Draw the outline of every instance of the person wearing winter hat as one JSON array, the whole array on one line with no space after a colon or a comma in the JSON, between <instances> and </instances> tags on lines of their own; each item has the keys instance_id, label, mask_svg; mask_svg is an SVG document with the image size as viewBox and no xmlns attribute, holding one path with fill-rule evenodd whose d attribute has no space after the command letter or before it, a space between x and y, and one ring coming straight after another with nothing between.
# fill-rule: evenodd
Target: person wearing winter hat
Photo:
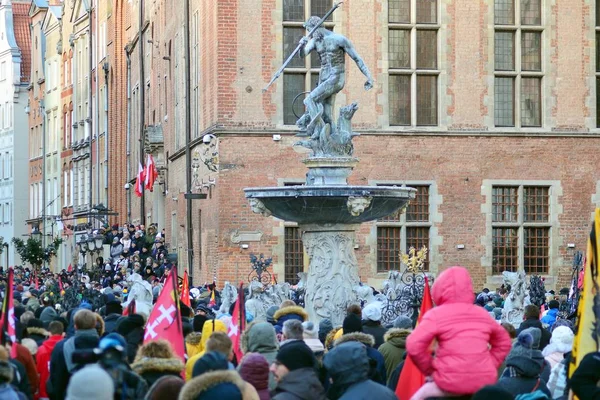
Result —
<instances>
[{"instance_id":1,"label":"person wearing winter hat","mask_svg":"<svg viewBox=\"0 0 600 400\"><path fill-rule=\"evenodd\" d=\"M411 330L412 332L413 326L414 324L412 319L403 315L400 315L394 320L393 324L393 328L400 329Z\"/></svg>"},{"instance_id":2,"label":"person wearing winter hat","mask_svg":"<svg viewBox=\"0 0 600 400\"><path fill-rule=\"evenodd\" d=\"M302 340L295 340L281 346L277 354L275 362L270 366L270 370L274 375L277 381L277 385L271 395L273 400L301 399L302 400L326 400L325 391L316 373L316 369L317 361L311 349Z\"/></svg>"},{"instance_id":3,"label":"person wearing winter hat","mask_svg":"<svg viewBox=\"0 0 600 400\"><path fill-rule=\"evenodd\" d=\"M362 332L362 322L360 322L362 319L362 307L358 304L352 304L347 307L346 312L346 317L353 315L357 316L360 323L360 330L356 330L358 326L354 326L356 319L352 318L353 327L353 331L346 331L342 326L342 329L338 329L336 333L334 334L333 339L334 341L338 339L345 333L357 332L358 331Z\"/></svg>"},{"instance_id":4,"label":"person wearing winter hat","mask_svg":"<svg viewBox=\"0 0 600 400\"><path fill-rule=\"evenodd\" d=\"M551 369L549 362L545 360L543 355L539 348L540 344L541 336L541 329L532 327L525 330L522 332L527 332L532 335L533 339L532 348L532 358L534 359L543 365L541 373L541 379L547 383L550 377Z\"/></svg>"},{"instance_id":5,"label":"person wearing winter hat","mask_svg":"<svg viewBox=\"0 0 600 400\"><path fill-rule=\"evenodd\" d=\"M324 347L318 338L318 327L313 322L309 321L302 322L303 332L303 339L309 348L314 352L317 357L321 356L324 352Z\"/></svg>"},{"instance_id":6,"label":"person wearing winter hat","mask_svg":"<svg viewBox=\"0 0 600 400\"><path fill-rule=\"evenodd\" d=\"M533 327L540 329L541 333L541 337L539 346L539 350L543 350L549 343L551 335L550 332L545 329L540 319L540 308L533 304L531 304L525 307L524 312L523 320L519 326L517 330L517 335L524 331L526 329Z\"/></svg>"},{"instance_id":7,"label":"person wearing winter hat","mask_svg":"<svg viewBox=\"0 0 600 400\"><path fill-rule=\"evenodd\" d=\"M247 353L243 358L239 367L239 373L243 380L253 386L256 390L260 399L261 400L270 400L269 387L268 388L269 374L269 364L265 358L265 357L257 353Z\"/></svg>"},{"instance_id":8,"label":"person wearing winter hat","mask_svg":"<svg viewBox=\"0 0 600 400\"><path fill-rule=\"evenodd\" d=\"M324 365L332 381L332 385L327 393L329 398L342 400L363 399L370 399L391 400L396 399L396 395L392 390L369 379L369 360L365 346L358 342L347 342L336 346L333 350L327 353L324 358Z\"/></svg>"},{"instance_id":9,"label":"person wearing winter hat","mask_svg":"<svg viewBox=\"0 0 600 400\"><path fill-rule=\"evenodd\" d=\"M273 325L267 322L253 322L248 324L241 338L241 348L244 353L258 353L265 357L270 366L275 361L279 347L279 343L277 340L276 333ZM274 375L270 371L269 376L269 390L273 390L276 386L277 383Z\"/></svg>"},{"instance_id":10,"label":"person wearing winter hat","mask_svg":"<svg viewBox=\"0 0 600 400\"><path fill-rule=\"evenodd\" d=\"M106 316L104 317L105 327L105 334L111 333L115 331L118 320L122 317L123 309L120 300L119 302L111 291L106 297L109 299L106 303L105 308L105 312Z\"/></svg>"},{"instance_id":11,"label":"person wearing winter hat","mask_svg":"<svg viewBox=\"0 0 600 400\"><path fill-rule=\"evenodd\" d=\"M143 345L139 348L134 362L130 367L145 380L149 387L153 385L157 380L164 376L180 376L185 366L179 357L175 355L169 342L162 340L151 341Z\"/></svg>"},{"instance_id":12,"label":"person wearing winter hat","mask_svg":"<svg viewBox=\"0 0 600 400\"><path fill-rule=\"evenodd\" d=\"M484 387L476 393L474 395L471 400L513 400L514 396L509 392L502 388L493 385L489 385Z\"/></svg>"},{"instance_id":13,"label":"person wearing winter hat","mask_svg":"<svg viewBox=\"0 0 600 400\"><path fill-rule=\"evenodd\" d=\"M531 393L540 390L550 398L551 394L546 385L546 382L541 379L540 374L543 368L543 360L534 359L533 355L535 350L533 348L534 339L530 332L526 331L521 333L514 344L511 351L506 360L506 369L502 376L497 382L497 386L502 388L509 392L514 396L522 394Z\"/></svg>"},{"instance_id":14,"label":"person wearing winter hat","mask_svg":"<svg viewBox=\"0 0 600 400\"><path fill-rule=\"evenodd\" d=\"M179 400L259 400L258 394L252 385L243 381L239 374L235 371L225 370L217 370L219 371L208 372L194 378L186 383L179 394Z\"/></svg>"},{"instance_id":15,"label":"person wearing winter hat","mask_svg":"<svg viewBox=\"0 0 600 400\"><path fill-rule=\"evenodd\" d=\"M542 317L541 322L546 325L550 327L554 326L553 325L556 321L558 314L560 305L558 301L556 300L552 300L548 302L548 311L544 317Z\"/></svg>"},{"instance_id":16,"label":"person wearing winter hat","mask_svg":"<svg viewBox=\"0 0 600 400\"><path fill-rule=\"evenodd\" d=\"M308 320L308 315L306 311L301 307L290 301L290 303L285 303L285 306L276 311L273 317L275 321L275 329L277 334L280 335L282 334L283 326L284 322L288 320L297 320L301 322ZM287 305L292 303L295 305Z\"/></svg>"},{"instance_id":17,"label":"person wearing winter hat","mask_svg":"<svg viewBox=\"0 0 600 400\"><path fill-rule=\"evenodd\" d=\"M177 398L183 387L185 383L181 377L169 375L165 375L158 379L150 388L143 400L163 400L169 398Z\"/></svg>"},{"instance_id":18,"label":"person wearing winter hat","mask_svg":"<svg viewBox=\"0 0 600 400\"><path fill-rule=\"evenodd\" d=\"M387 331L387 329L381 325L381 316L382 318L381 308L380 304L378 302L369 304L362 310L362 314L364 319L363 328L363 332L372 335L375 339L375 343L374 348L377 349L384 343L384 336Z\"/></svg>"},{"instance_id":19,"label":"person wearing winter hat","mask_svg":"<svg viewBox=\"0 0 600 400\"><path fill-rule=\"evenodd\" d=\"M279 310L279 307L275 305L269 307L266 312L266 320L267 322L273 324L271 325L275 325L276 322L274 318L274 314Z\"/></svg>"},{"instance_id":20,"label":"person wearing winter hat","mask_svg":"<svg viewBox=\"0 0 600 400\"><path fill-rule=\"evenodd\" d=\"M328 334L333 330L333 326L331 320L327 318L323 318L319 323L318 330L318 337L322 344L325 345L325 341L327 337Z\"/></svg>"},{"instance_id":21,"label":"person wearing winter hat","mask_svg":"<svg viewBox=\"0 0 600 400\"><path fill-rule=\"evenodd\" d=\"M405 358L406 348L406 340L412 331L412 329L405 329L393 328L388 330L384 336L384 343L380 346L378 350L382 355L385 361L385 364L388 380L392 377L393 371L397 368L399 364L403 362Z\"/></svg>"},{"instance_id":22,"label":"person wearing winter hat","mask_svg":"<svg viewBox=\"0 0 600 400\"><path fill-rule=\"evenodd\" d=\"M27 337L35 341L38 346L42 346L40 345L46 340L47 340L50 335L48 331L44 328L43 323L40 319L33 318L28 321L27 326L26 333L26 337Z\"/></svg>"},{"instance_id":23,"label":"person wearing winter hat","mask_svg":"<svg viewBox=\"0 0 600 400\"><path fill-rule=\"evenodd\" d=\"M571 329L565 326L560 326L553 330L550 344L543 350L542 354L548 362L552 368L563 360L565 354L571 352L573 347L574 335Z\"/></svg>"},{"instance_id":24,"label":"person wearing winter hat","mask_svg":"<svg viewBox=\"0 0 600 400\"><path fill-rule=\"evenodd\" d=\"M72 376L67 389L66 400L112 400L114 397L114 384L112 379L106 371L96 364L90 364L79 370Z\"/></svg>"}]
</instances>

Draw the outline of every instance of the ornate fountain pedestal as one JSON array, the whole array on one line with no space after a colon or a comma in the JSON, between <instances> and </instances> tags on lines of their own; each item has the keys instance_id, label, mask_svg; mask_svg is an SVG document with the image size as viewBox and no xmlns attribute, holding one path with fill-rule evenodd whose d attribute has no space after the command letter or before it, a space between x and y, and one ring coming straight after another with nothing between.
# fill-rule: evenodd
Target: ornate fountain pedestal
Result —
<instances>
[{"instance_id":1,"label":"ornate fountain pedestal","mask_svg":"<svg viewBox=\"0 0 600 400\"><path fill-rule=\"evenodd\" d=\"M356 225L340 224L309 224L300 226L304 246L309 259L309 266L305 298L305 307L311 321L317 322L325 318L330 318L334 327L341 325L345 316L344 310L349 304L357 302L357 294L354 288L359 284L358 265L354 250Z\"/></svg>"}]
</instances>

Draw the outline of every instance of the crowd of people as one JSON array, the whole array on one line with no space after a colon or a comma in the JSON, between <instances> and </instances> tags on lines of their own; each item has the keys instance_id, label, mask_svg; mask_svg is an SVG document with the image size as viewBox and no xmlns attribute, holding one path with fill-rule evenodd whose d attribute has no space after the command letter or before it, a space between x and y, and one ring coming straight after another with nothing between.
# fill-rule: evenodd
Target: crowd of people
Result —
<instances>
[{"instance_id":1,"label":"crowd of people","mask_svg":"<svg viewBox=\"0 0 600 400\"><path fill-rule=\"evenodd\" d=\"M152 243L149 250L135 250L129 255L123 249L105 264L102 282L77 282L73 272L58 274L42 271L35 289L31 269L15 267L13 295L16 338L3 335L6 346L0 348L0 399L67 399L71 400L146 399L239 399L312 400L397 399L404 369L416 367L427 379L409 400L453 397L459 399L567 399L571 389L581 399L600 398L600 353L587 355L570 380L567 373L574 339L574 325L559 313L559 297L549 293L546 303L548 311L543 314L536 305L528 305L519 328L502 322L497 317L507 295L507 288L474 293L470 276L465 268L451 267L437 277L431 293L435 307L425 313L419 323L402 315L389 326L382 325L382 309L376 304L348 306L342 326L333 326L330 320L310 321L306 310L289 299L268 309L265 320L248 321L240 340L241 357L237 356L230 335L231 313L220 313L218 296L212 301L215 286L196 288L200 295L190 296L191 308L179 302L185 343L185 359L179 358L170 342L164 340L144 341L145 326L148 316L123 307L127 292L125 277L135 271L160 288L160 279L171 270L139 269L144 261L128 259L148 252L152 263L161 258L160 235L148 240L136 230L131 240L117 228L111 241L131 249L148 249L143 243Z\"/></svg>"}]
</instances>

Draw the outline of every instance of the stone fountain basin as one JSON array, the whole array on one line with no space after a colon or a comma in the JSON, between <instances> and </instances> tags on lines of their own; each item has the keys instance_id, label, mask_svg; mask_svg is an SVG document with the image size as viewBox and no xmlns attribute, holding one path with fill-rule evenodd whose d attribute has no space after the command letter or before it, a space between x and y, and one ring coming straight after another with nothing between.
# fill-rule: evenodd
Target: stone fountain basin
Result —
<instances>
[{"instance_id":1,"label":"stone fountain basin","mask_svg":"<svg viewBox=\"0 0 600 400\"><path fill-rule=\"evenodd\" d=\"M312 186L300 185L298 186L251 188L244 189L246 198L260 200L273 216L283 220L303 224L358 224L383 218L396 212L407 205L409 201L415 197L416 189L405 187L377 186L342 186L338 185L322 186ZM362 198L371 199L366 208L357 215L352 215L348 202L349 198ZM355 208L354 212L360 211Z\"/></svg>"}]
</instances>

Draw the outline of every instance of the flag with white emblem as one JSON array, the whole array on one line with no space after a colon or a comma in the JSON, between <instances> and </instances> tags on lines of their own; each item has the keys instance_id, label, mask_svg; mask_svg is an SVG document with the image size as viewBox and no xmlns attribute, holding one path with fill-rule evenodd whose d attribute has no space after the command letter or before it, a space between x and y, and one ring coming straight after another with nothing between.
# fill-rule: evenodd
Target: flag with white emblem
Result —
<instances>
[{"instance_id":1,"label":"flag with white emblem","mask_svg":"<svg viewBox=\"0 0 600 400\"><path fill-rule=\"evenodd\" d=\"M245 328L246 323L245 308L245 300L243 288L243 283L241 283L238 292L238 298L233 309L231 321L228 332L228 335L232 341L233 347L233 351L236 356L238 363L240 362L243 356L241 349L241 336Z\"/></svg>"}]
</instances>

